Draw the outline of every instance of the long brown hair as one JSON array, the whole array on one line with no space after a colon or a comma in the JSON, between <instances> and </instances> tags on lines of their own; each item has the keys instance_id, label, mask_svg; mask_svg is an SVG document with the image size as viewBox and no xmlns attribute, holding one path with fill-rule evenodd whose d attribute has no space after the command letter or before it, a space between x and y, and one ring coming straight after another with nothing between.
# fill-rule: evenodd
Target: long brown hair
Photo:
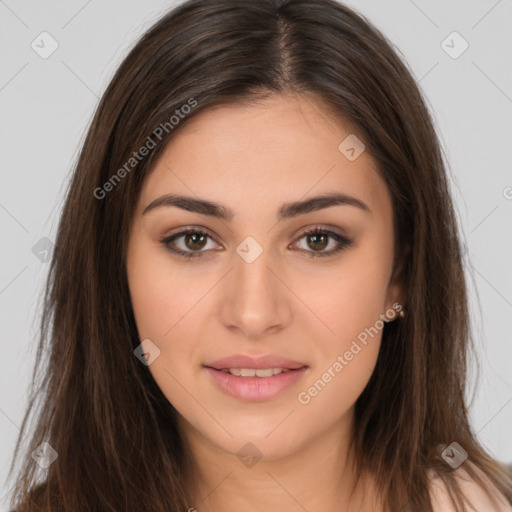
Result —
<instances>
[{"instance_id":1,"label":"long brown hair","mask_svg":"<svg viewBox=\"0 0 512 512\"><path fill-rule=\"evenodd\" d=\"M23 433L18 439L9 475L19 466L11 506L18 511L185 511L192 503L184 477L188 469L188 451L177 429L176 412L133 351L140 343L131 306L125 266L127 241L135 206L145 178L168 141L198 113L217 105L252 104L274 93L312 93L355 130L374 159L392 195L396 241L395 269L400 268L405 290L406 318L385 325L377 367L356 405L355 446L360 474L371 467L386 503L393 511L429 509L428 474L433 470L445 481L462 510L462 495L451 467L440 458L440 447L457 441L468 453L468 457L512 503L512 480L505 467L485 452L470 427L465 399L467 355L472 343L462 250L443 157L433 123L419 88L389 41L360 15L333 0L189 0L171 10L144 34L121 64L102 97L76 163L63 208L46 286L40 338L29 403L21 428L25 432L33 415L37 422L23 454ZM45 440L59 456L42 474L30 454ZM479 478L468 464L469 475Z\"/></svg>"}]
</instances>

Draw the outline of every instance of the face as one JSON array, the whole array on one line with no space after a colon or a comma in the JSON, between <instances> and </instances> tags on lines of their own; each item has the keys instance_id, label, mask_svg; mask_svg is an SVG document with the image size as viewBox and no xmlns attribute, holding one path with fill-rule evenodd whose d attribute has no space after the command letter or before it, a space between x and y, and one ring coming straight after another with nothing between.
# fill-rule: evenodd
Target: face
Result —
<instances>
[{"instance_id":1,"label":"face","mask_svg":"<svg viewBox=\"0 0 512 512\"><path fill-rule=\"evenodd\" d=\"M196 436L219 449L235 454L249 442L257 448L258 456L270 460L289 454L329 432L350 423L355 402L365 387L376 365L384 319L393 320L400 287L392 279L394 243L392 202L387 187L377 172L374 160L354 142L352 131L312 96L275 96L253 107L220 107L198 114L172 139L148 176L138 202L128 244L127 271L131 298L139 335L148 358L148 368L159 387L180 414L180 424L187 435Z\"/></svg>"}]
</instances>

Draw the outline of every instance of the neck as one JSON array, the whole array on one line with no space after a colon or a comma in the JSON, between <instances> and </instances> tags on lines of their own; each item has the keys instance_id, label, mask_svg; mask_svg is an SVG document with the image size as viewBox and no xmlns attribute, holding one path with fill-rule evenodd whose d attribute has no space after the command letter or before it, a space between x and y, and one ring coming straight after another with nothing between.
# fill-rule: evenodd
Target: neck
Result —
<instances>
[{"instance_id":1,"label":"neck","mask_svg":"<svg viewBox=\"0 0 512 512\"><path fill-rule=\"evenodd\" d=\"M184 433L194 461L194 472L189 477L192 498L190 507L200 512L232 512L247 509L256 512L281 512L285 510L334 510L338 512L353 511L373 497L361 486L366 482L356 482L353 446L353 414L345 416L327 431L317 435L312 442L299 446L294 452L277 455L264 454L251 460L241 458L220 448L189 425ZM375 505L372 510L379 510Z\"/></svg>"}]
</instances>

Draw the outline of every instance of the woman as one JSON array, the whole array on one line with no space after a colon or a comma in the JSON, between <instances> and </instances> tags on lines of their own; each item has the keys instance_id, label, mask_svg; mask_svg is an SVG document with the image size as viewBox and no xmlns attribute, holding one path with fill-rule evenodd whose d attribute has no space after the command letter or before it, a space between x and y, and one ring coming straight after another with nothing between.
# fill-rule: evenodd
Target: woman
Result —
<instances>
[{"instance_id":1,"label":"woman","mask_svg":"<svg viewBox=\"0 0 512 512\"><path fill-rule=\"evenodd\" d=\"M143 36L116 72L99 105L78 160L62 214L48 282L39 355L47 355L41 388L33 391L43 404L30 450L22 460L12 505L16 510L207 511L255 510L410 511L512 511L512 479L505 467L486 453L471 430L465 402L466 356L471 336L460 242L444 164L435 129L417 85L385 37L359 15L333 0L189 0L168 13ZM41 467L46 476L35 485Z\"/></svg>"}]
</instances>

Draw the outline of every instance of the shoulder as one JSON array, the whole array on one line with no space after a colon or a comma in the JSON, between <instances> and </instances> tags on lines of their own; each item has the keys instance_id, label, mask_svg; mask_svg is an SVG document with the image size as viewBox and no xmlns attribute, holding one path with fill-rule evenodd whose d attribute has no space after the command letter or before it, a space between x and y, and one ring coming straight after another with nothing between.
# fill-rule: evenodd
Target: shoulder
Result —
<instances>
[{"instance_id":1,"label":"shoulder","mask_svg":"<svg viewBox=\"0 0 512 512\"><path fill-rule=\"evenodd\" d=\"M503 496L483 473L474 465L472 466L484 480L486 484L486 491L461 467L455 471L457 480L466 499L478 512L512 512L512 505L509 504L507 499ZM431 473L430 488L430 494L433 508L433 512L455 512L455 509L451 501L448 490L440 478Z\"/></svg>"}]
</instances>

